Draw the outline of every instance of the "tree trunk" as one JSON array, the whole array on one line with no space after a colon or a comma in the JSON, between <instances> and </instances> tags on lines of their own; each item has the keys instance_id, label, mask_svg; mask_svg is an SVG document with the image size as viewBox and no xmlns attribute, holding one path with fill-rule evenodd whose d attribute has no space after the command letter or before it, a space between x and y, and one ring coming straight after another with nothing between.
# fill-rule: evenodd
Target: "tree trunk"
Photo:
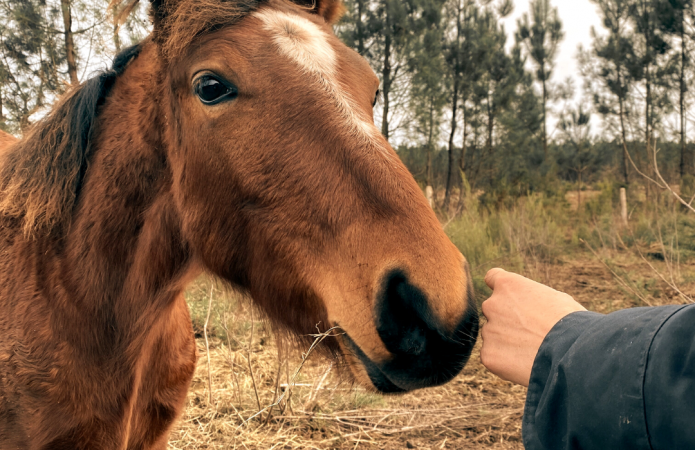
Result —
<instances>
[{"instance_id":1,"label":"tree trunk","mask_svg":"<svg viewBox=\"0 0 695 450\"><path fill-rule=\"evenodd\" d=\"M628 224L628 215L627 206L626 189L624 188L620 188L620 191L621 221L624 227Z\"/></svg>"},{"instance_id":2,"label":"tree trunk","mask_svg":"<svg viewBox=\"0 0 695 450\"><path fill-rule=\"evenodd\" d=\"M622 144L622 173L625 186L629 185L629 170L628 165L629 157L627 145L625 122L624 97L626 94L626 90L623 84L624 81L622 77L622 66L620 62L616 62L616 69L618 85L619 90L617 95L619 104L619 118L621 130ZM614 32L615 36L620 36L621 34L620 22L618 19L617 26L618 27Z\"/></svg>"},{"instance_id":3,"label":"tree trunk","mask_svg":"<svg viewBox=\"0 0 695 450\"><path fill-rule=\"evenodd\" d=\"M433 186L432 154L433 152L433 118L434 108L433 99L430 97L429 132L427 147L427 157L426 180L426 184L429 186Z\"/></svg>"},{"instance_id":4,"label":"tree trunk","mask_svg":"<svg viewBox=\"0 0 695 450\"><path fill-rule=\"evenodd\" d=\"M645 46L645 88L646 92L645 103L645 131L646 153L647 162L646 163L646 173L652 177L651 148L651 143L652 135L651 126L652 116L651 118L652 106L651 79L651 47L652 43L651 38L651 25L649 6L648 2L643 2L644 12L647 21L647 25L644 30ZM649 202L651 188L651 184L646 182L646 198Z\"/></svg>"},{"instance_id":5,"label":"tree trunk","mask_svg":"<svg viewBox=\"0 0 695 450\"><path fill-rule=\"evenodd\" d=\"M467 123L467 119L468 120L466 112L465 101L465 94L462 96L464 100L462 105L463 127L463 138L462 145L461 158L459 164L460 171L461 175L461 182L459 198L459 204L462 209L465 205L465 200L464 195L466 191L465 186L466 181L466 177L465 172L467 168Z\"/></svg>"},{"instance_id":6,"label":"tree trunk","mask_svg":"<svg viewBox=\"0 0 695 450\"><path fill-rule=\"evenodd\" d=\"M649 77L649 67L647 67L646 91L645 112L646 121L645 136L647 160L649 165L650 157L651 129L650 125L651 119L650 115L651 109L651 85Z\"/></svg>"},{"instance_id":7,"label":"tree trunk","mask_svg":"<svg viewBox=\"0 0 695 450\"><path fill-rule=\"evenodd\" d=\"M358 9L358 13L356 21L356 25L358 36L358 46L357 50L360 55L364 55L365 48L364 45L364 31L363 20L362 20L364 12L364 6L365 0L357 0Z\"/></svg>"},{"instance_id":8,"label":"tree trunk","mask_svg":"<svg viewBox=\"0 0 695 450\"><path fill-rule=\"evenodd\" d=\"M541 70L543 74L542 87L542 114L543 118L542 129L542 141L544 156L544 161L548 162L547 161L548 157L547 129L546 105L547 101L547 87L545 77L545 71L543 66L541 66Z\"/></svg>"},{"instance_id":9,"label":"tree trunk","mask_svg":"<svg viewBox=\"0 0 695 450\"><path fill-rule=\"evenodd\" d=\"M474 137L472 149L473 155L479 154L479 157L475 161L475 167L471 163L469 173L470 173L469 182L471 186L476 186L479 178L480 172L484 169L483 166L484 159L483 151L478 152L478 147L480 136L479 127L477 123L474 123L473 132ZM480 105L476 105L473 115L474 118L478 117L481 113L482 108Z\"/></svg>"},{"instance_id":10,"label":"tree trunk","mask_svg":"<svg viewBox=\"0 0 695 450\"><path fill-rule=\"evenodd\" d=\"M495 165L493 155L493 143L494 121L494 117L492 101L491 99L488 99L488 111L487 132L486 141L488 166L487 169L490 186L493 186L494 182L493 174Z\"/></svg>"},{"instance_id":11,"label":"tree trunk","mask_svg":"<svg viewBox=\"0 0 695 450\"><path fill-rule=\"evenodd\" d=\"M463 127L463 136L461 157L459 165L461 171L465 171L467 168L467 134L468 130L467 126L468 124L467 120L468 120L466 112L467 112L465 106L465 100L462 105Z\"/></svg>"},{"instance_id":12,"label":"tree trunk","mask_svg":"<svg viewBox=\"0 0 695 450\"><path fill-rule=\"evenodd\" d=\"M79 80L77 74L76 54L72 30L72 21L70 0L61 0L61 7L63 19L66 54L68 69L71 84L75 85L79 84Z\"/></svg>"},{"instance_id":13,"label":"tree trunk","mask_svg":"<svg viewBox=\"0 0 695 450\"><path fill-rule=\"evenodd\" d=\"M646 75L646 86L645 109L645 129L646 151L646 155L647 161L646 165L647 169L646 173L650 176L652 176L651 150L651 118L650 114L651 110L651 90L650 69L650 65L647 64L645 73ZM648 202L650 198L651 184L646 182L645 196Z\"/></svg>"},{"instance_id":14,"label":"tree trunk","mask_svg":"<svg viewBox=\"0 0 695 450\"><path fill-rule=\"evenodd\" d=\"M451 193L454 175L455 158L454 151L454 140L457 127L457 116L459 96L459 59L460 41L462 33L462 25L461 21L462 7L461 2L457 1L457 6L456 39L455 55L452 74L453 76L453 88L452 111L451 129L448 148L448 166L444 206L444 210L448 215Z\"/></svg>"},{"instance_id":15,"label":"tree trunk","mask_svg":"<svg viewBox=\"0 0 695 450\"><path fill-rule=\"evenodd\" d=\"M626 143L626 131L624 121L624 109L623 98L619 96L619 114L621 129L623 152L622 156L623 168L622 166L625 186L629 184L628 165L628 151Z\"/></svg>"},{"instance_id":16,"label":"tree trunk","mask_svg":"<svg viewBox=\"0 0 695 450\"><path fill-rule=\"evenodd\" d=\"M680 86L679 98L680 120L680 143L681 147L680 164L680 175L681 179L687 174L686 161L686 141L685 132L686 134L685 99L686 88L685 79L686 51L685 46L685 34L683 17L681 15L681 31L680 35L681 39L681 49ZM680 14L684 14L683 10Z\"/></svg>"},{"instance_id":17,"label":"tree trunk","mask_svg":"<svg viewBox=\"0 0 695 450\"><path fill-rule=\"evenodd\" d=\"M494 115L491 108L489 108L488 111L487 137L487 148L488 156L492 158L493 152L493 144L494 122Z\"/></svg>"},{"instance_id":18,"label":"tree trunk","mask_svg":"<svg viewBox=\"0 0 695 450\"><path fill-rule=\"evenodd\" d=\"M386 11L386 19L387 27L385 35L384 48L384 60L382 72L382 86L383 104L382 129L382 134L388 142L389 138L389 98L391 83L391 48L392 44L390 23L389 18L388 5Z\"/></svg>"},{"instance_id":19,"label":"tree trunk","mask_svg":"<svg viewBox=\"0 0 695 450\"><path fill-rule=\"evenodd\" d=\"M121 44L120 40L119 31L120 27L117 22L117 8L115 3L112 9L112 13L114 18L113 33L113 40L116 53L119 53L121 49Z\"/></svg>"},{"instance_id":20,"label":"tree trunk","mask_svg":"<svg viewBox=\"0 0 695 450\"><path fill-rule=\"evenodd\" d=\"M448 166L444 206L444 210L448 213L449 206L454 173L455 160L454 151L454 139L457 127L458 88L458 81L456 78L454 81L452 107L452 112L451 129L448 146Z\"/></svg>"},{"instance_id":21,"label":"tree trunk","mask_svg":"<svg viewBox=\"0 0 695 450\"><path fill-rule=\"evenodd\" d=\"M425 195L428 203L430 207L434 209L435 204L434 191L432 187L433 186L427 185L425 191Z\"/></svg>"},{"instance_id":22,"label":"tree trunk","mask_svg":"<svg viewBox=\"0 0 695 450\"><path fill-rule=\"evenodd\" d=\"M118 53L119 53L121 49L120 37L119 34L119 27L115 25L114 26L113 36L114 46L117 54Z\"/></svg>"}]
</instances>

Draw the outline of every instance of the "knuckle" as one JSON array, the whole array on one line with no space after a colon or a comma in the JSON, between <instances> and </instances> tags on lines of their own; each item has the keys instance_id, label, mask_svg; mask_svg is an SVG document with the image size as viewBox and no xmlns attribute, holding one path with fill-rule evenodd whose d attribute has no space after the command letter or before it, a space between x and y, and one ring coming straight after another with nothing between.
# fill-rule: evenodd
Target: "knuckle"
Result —
<instances>
[{"instance_id":1,"label":"knuckle","mask_svg":"<svg viewBox=\"0 0 695 450\"><path fill-rule=\"evenodd\" d=\"M480 333L481 338L482 338L484 342L486 338L489 334L488 331L489 323L488 325L487 323L482 326Z\"/></svg>"},{"instance_id":2,"label":"knuckle","mask_svg":"<svg viewBox=\"0 0 695 450\"><path fill-rule=\"evenodd\" d=\"M481 306L482 313L486 316L489 311L490 307L490 300L488 299L483 302Z\"/></svg>"},{"instance_id":3,"label":"knuckle","mask_svg":"<svg viewBox=\"0 0 695 450\"><path fill-rule=\"evenodd\" d=\"M497 310L498 296L493 295L482 303L481 308L483 314L489 321L490 316L494 316Z\"/></svg>"},{"instance_id":4,"label":"knuckle","mask_svg":"<svg viewBox=\"0 0 695 450\"><path fill-rule=\"evenodd\" d=\"M502 285L506 285L513 281L517 275L513 273L509 272L505 272L498 275L498 282L502 284Z\"/></svg>"}]
</instances>

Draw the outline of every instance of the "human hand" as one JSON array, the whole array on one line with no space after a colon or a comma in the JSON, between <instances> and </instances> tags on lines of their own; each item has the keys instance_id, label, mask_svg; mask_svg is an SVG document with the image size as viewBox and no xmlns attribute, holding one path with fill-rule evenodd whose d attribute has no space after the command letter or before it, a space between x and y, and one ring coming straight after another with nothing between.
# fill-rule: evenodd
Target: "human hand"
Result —
<instances>
[{"instance_id":1,"label":"human hand","mask_svg":"<svg viewBox=\"0 0 695 450\"><path fill-rule=\"evenodd\" d=\"M545 337L555 324L567 315L573 312L587 310L570 296L516 274L498 268L488 271L484 281L493 291L493 295L482 304L482 310L488 322L483 325L481 334L483 342L481 350L481 359L484 366L493 373L504 379L521 385L528 386L535 357Z\"/></svg>"}]
</instances>

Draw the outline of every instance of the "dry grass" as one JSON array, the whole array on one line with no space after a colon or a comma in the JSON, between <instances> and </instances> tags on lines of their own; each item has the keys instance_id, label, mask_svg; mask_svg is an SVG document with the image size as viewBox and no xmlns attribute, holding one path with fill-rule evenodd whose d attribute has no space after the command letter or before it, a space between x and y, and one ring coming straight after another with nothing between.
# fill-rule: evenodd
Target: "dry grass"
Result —
<instances>
[{"instance_id":1,"label":"dry grass","mask_svg":"<svg viewBox=\"0 0 695 450\"><path fill-rule=\"evenodd\" d=\"M268 415L267 411L248 422L248 418L258 414L247 368L237 366L234 374L228 360L227 349L221 346L210 350L213 369L213 404L208 403L207 373L204 364L200 364L189 397L186 412L170 440L170 447L178 449L244 448L249 449L309 449L404 448L410 442L412 448L519 448L519 430L524 390L490 378L476 363L453 382L446 386L398 397L384 398L340 382L340 376L330 375L320 384L327 367L317 361L308 366L304 379L293 390L290 401ZM256 349L252 361L256 376L262 379L260 393L264 406L274 402L273 376L277 373L277 358L270 347L266 349ZM201 360L206 358L204 345L200 345ZM235 384L234 377L240 378L241 392ZM291 357L290 363L298 361Z\"/></svg>"},{"instance_id":2,"label":"dry grass","mask_svg":"<svg viewBox=\"0 0 695 450\"><path fill-rule=\"evenodd\" d=\"M310 354L296 377L296 369L302 365L302 353L290 344L278 339L245 301L234 294L225 294L212 287L213 297L209 334L209 353L202 337L198 339L199 362L189 395L186 411L170 437L170 449L211 449L215 448L266 449L344 449L367 448L393 449L408 448L436 449L481 448L520 449L520 424L525 390L491 376L480 364L477 349L463 373L448 385L399 396L384 397L354 386L344 370L317 354ZM188 293L195 328L202 334L212 282L204 278L197 281ZM211 393L207 367L208 354L210 361Z\"/></svg>"},{"instance_id":3,"label":"dry grass","mask_svg":"<svg viewBox=\"0 0 695 450\"><path fill-rule=\"evenodd\" d=\"M172 431L170 449L340 449L375 448L388 450L409 448L430 449L521 449L521 420L526 390L491 375L481 364L477 347L463 372L447 385L398 396L381 396L352 385L344 370L322 357L278 339L245 299L219 289L206 277L196 281L187 294L198 339L200 358L184 415ZM482 245L462 250L476 259L475 279L481 279L487 269L493 266L512 267L529 277L568 293L589 309L604 313L635 306L683 303L695 295L695 258L687 257L680 245L692 245L690 236L661 237L660 229L649 222L634 219L628 234L632 243L625 244L618 235L612 237L598 225L588 231L567 233L550 222L549 216L534 212L542 207L532 205L525 211L508 213L507 221L515 227L489 220L488 227L497 227L510 243L505 247L493 248L484 240L485 230L475 228L475 220L453 223L448 231L455 234L459 228L465 232L467 246L480 233ZM571 244L577 234L592 239L591 250L580 244ZM550 246L565 239L566 244L559 249ZM642 236L658 236L656 244ZM479 289L479 301L485 297L485 290ZM604 230L612 230L612 223L607 223ZM209 351L205 343L205 330L208 336ZM539 248L537 242L551 243Z\"/></svg>"}]
</instances>

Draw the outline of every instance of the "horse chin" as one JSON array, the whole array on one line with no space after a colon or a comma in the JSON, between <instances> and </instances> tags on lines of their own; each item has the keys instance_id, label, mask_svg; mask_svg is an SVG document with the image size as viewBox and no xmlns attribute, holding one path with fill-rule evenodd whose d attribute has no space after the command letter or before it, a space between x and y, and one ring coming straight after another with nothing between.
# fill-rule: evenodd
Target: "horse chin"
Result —
<instances>
[{"instance_id":1,"label":"horse chin","mask_svg":"<svg viewBox=\"0 0 695 450\"><path fill-rule=\"evenodd\" d=\"M345 332L340 335L339 341L344 356L357 382L368 388L386 394L396 394L445 384L459 374L468 361L476 339L478 328L478 316L476 310L470 310L461 321L454 334L455 338L448 337L447 341L432 339L434 345L429 345L424 351L413 354L391 354L385 359L376 361L369 357L361 347Z\"/></svg>"},{"instance_id":2,"label":"horse chin","mask_svg":"<svg viewBox=\"0 0 695 450\"><path fill-rule=\"evenodd\" d=\"M347 333L341 334L341 345L346 349L345 356L352 373L356 381L365 388L384 394L397 394L409 391L400 387L394 383L379 369L378 365L371 360L349 336Z\"/></svg>"}]
</instances>

